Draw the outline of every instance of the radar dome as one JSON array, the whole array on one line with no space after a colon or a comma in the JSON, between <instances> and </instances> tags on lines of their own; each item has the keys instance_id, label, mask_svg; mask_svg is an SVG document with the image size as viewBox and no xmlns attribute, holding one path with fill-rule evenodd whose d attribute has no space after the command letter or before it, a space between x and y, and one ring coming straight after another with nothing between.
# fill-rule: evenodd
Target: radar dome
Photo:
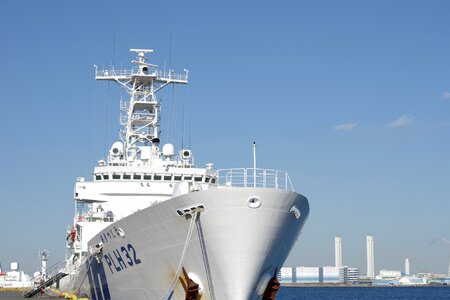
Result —
<instances>
[{"instance_id":1,"label":"radar dome","mask_svg":"<svg viewBox=\"0 0 450 300\"><path fill-rule=\"evenodd\" d=\"M175 155L174 148L175 147L171 144L166 144L163 146L162 153L163 151L163 156L169 156L167 157L173 156Z\"/></svg>"},{"instance_id":2,"label":"radar dome","mask_svg":"<svg viewBox=\"0 0 450 300\"><path fill-rule=\"evenodd\" d=\"M12 262L10 266L12 271L17 271L19 268L19 264L16 262Z\"/></svg>"}]
</instances>

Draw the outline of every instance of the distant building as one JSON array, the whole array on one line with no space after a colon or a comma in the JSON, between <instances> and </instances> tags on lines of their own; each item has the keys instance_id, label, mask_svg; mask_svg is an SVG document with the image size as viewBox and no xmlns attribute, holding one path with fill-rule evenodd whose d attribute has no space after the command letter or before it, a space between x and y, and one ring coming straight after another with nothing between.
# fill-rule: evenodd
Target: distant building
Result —
<instances>
[{"instance_id":1,"label":"distant building","mask_svg":"<svg viewBox=\"0 0 450 300\"><path fill-rule=\"evenodd\" d=\"M399 284L404 285L420 285L427 284L426 280L424 279L413 276L404 276L406 277L402 277L399 281Z\"/></svg>"},{"instance_id":2,"label":"distant building","mask_svg":"<svg viewBox=\"0 0 450 300\"><path fill-rule=\"evenodd\" d=\"M296 283L318 283L323 282L323 271L321 267L297 267L296 270Z\"/></svg>"},{"instance_id":3,"label":"distant building","mask_svg":"<svg viewBox=\"0 0 450 300\"><path fill-rule=\"evenodd\" d=\"M318 284L322 283L335 284L343 283L350 284L354 284L360 281L359 269L345 266L338 268L332 266L316 267L308 267L302 266L300 267L282 267L278 274L278 279L280 283L289 284L293 283L308 284Z\"/></svg>"},{"instance_id":4,"label":"distant building","mask_svg":"<svg viewBox=\"0 0 450 300\"><path fill-rule=\"evenodd\" d=\"M340 268L340 275L339 273L340 281L341 283L350 284L356 284L360 282L360 273L358 268L354 268L346 266L344 266Z\"/></svg>"},{"instance_id":5,"label":"distant building","mask_svg":"<svg viewBox=\"0 0 450 300\"><path fill-rule=\"evenodd\" d=\"M374 240L373 235L367 235L366 239L367 249L367 277L372 278L376 277L375 276L374 259Z\"/></svg>"},{"instance_id":6,"label":"distant building","mask_svg":"<svg viewBox=\"0 0 450 300\"><path fill-rule=\"evenodd\" d=\"M338 267L324 266L326 267L322 267L322 275L323 273L322 280L319 282L324 283L340 283L340 268Z\"/></svg>"},{"instance_id":7,"label":"distant building","mask_svg":"<svg viewBox=\"0 0 450 300\"><path fill-rule=\"evenodd\" d=\"M335 267L339 268L342 267L342 237L340 236L336 236L335 239Z\"/></svg>"},{"instance_id":8,"label":"distant building","mask_svg":"<svg viewBox=\"0 0 450 300\"><path fill-rule=\"evenodd\" d=\"M410 271L409 258L405 258L405 275L410 275Z\"/></svg>"},{"instance_id":9,"label":"distant building","mask_svg":"<svg viewBox=\"0 0 450 300\"><path fill-rule=\"evenodd\" d=\"M295 272L296 268L288 267L282 267L280 271L278 277L278 281L279 279L280 283L294 283L296 282L295 277Z\"/></svg>"},{"instance_id":10,"label":"distant building","mask_svg":"<svg viewBox=\"0 0 450 300\"><path fill-rule=\"evenodd\" d=\"M402 276L402 275L401 271L397 270L380 270L379 276L378 274L376 277L378 279L383 279L388 280L397 279L397 280L401 278Z\"/></svg>"}]
</instances>

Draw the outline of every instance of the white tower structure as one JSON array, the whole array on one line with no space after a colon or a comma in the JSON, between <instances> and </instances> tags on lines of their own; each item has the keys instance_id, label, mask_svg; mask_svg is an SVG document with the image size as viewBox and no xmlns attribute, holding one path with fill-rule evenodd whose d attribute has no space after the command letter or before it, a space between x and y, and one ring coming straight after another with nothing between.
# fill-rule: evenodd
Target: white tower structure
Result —
<instances>
[{"instance_id":1,"label":"white tower structure","mask_svg":"<svg viewBox=\"0 0 450 300\"><path fill-rule=\"evenodd\" d=\"M366 239L367 247L367 277L372 278L376 277L375 276L374 261L374 240L373 235L367 235Z\"/></svg>"},{"instance_id":2,"label":"white tower structure","mask_svg":"<svg viewBox=\"0 0 450 300\"><path fill-rule=\"evenodd\" d=\"M342 267L342 237L340 236L336 236L335 239L335 267L339 268Z\"/></svg>"},{"instance_id":3,"label":"white tower structure","mask_svg":"<svg viewBox=\"0 0 450 300\"><path fill-rule=\"evenodd\" d=\"M450 260L449 263L448 272L448 276L450 279Z\"/></svg>"},{"instance_id":4,"label":"white tower structure","mask_svg":"<svg viewBox=\"0 0 450 300\"><path fill-rule=\"evenodd\" d=\"M44 282L47 278L47 268L48 254L47 250L44 249L41 254L41 278Z\"/></svg>"},{"instance_id":5,"label":"white tower structure","mask_svg":"<svg viewBox=\"0 0 450 300\"><path fill-rule=\"evenodd\" d=\"M409 258L405 258L405 275L410 275L410 271Z\"/></svg>"}]
</instances>

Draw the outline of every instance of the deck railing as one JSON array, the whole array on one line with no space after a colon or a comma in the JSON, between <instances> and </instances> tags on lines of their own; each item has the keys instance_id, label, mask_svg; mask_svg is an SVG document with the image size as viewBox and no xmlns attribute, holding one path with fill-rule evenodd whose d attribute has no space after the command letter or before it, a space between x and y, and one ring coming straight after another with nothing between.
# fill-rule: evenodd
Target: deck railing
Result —
<instances>
[{"instance_id":1,"label":"deck railing","mask_svg":"<svg viewBox=\"0 0 450 300\"><path fill-rule=\"evenodd\" d=\"M113 68L100 70L97 67L96 70L95 75L97 79L108 79L114 77L124 78L128 78L134 75L143 75L138 68L133 68L130 70L117 69ZM187 81L188 77L187 72L184 74L180 74L167 71L151 70L147 75L155 75L158 79L171 80Z\"/></svg>"},{"instance_id":2,"label":"deck railing","mask_svg":"<svg viewBox=\"0 0 450 300\"><path fill-rule=\"evenodd\" d=\"M216 171L217 180L216 184L221 187L246 187L267 188L288 190L292 191L294 190L290 179L288 173L284 171L266 169L242 168L236 168L232 169L220 169Z\"/></svg>"}]
</instances>

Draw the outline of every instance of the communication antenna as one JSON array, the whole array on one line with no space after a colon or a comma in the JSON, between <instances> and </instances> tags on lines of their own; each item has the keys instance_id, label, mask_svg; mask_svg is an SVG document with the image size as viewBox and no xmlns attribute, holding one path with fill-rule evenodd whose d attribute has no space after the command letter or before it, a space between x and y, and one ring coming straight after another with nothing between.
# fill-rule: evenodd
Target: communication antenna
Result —
<instances>
[{"instance_id":1,"label":"communication antenna","mask_svg":"<svg viewBox=\"0 0 450 300\"><path fill-rule=\"evenodd\" d=\"M183 98L182 115L182 119L181 123L182 121L181 127L182 125L181 132L182 130L181 135L181 145L182 147L180 148L184 149L184 131L185 115L185 102Z\"/></svg>"},{"instance_id":2,"label":"communication antenna","mask_svg":"<svg viewBox=\"0 0 450 300\"><path fill-rule=\"evenodd\" d=\"M253 169L254 175L253 173L254 179L253 177L254 181L254 187L256 187L256 143L254 140L253 145Z\"/></svg>"}]
</instances>

